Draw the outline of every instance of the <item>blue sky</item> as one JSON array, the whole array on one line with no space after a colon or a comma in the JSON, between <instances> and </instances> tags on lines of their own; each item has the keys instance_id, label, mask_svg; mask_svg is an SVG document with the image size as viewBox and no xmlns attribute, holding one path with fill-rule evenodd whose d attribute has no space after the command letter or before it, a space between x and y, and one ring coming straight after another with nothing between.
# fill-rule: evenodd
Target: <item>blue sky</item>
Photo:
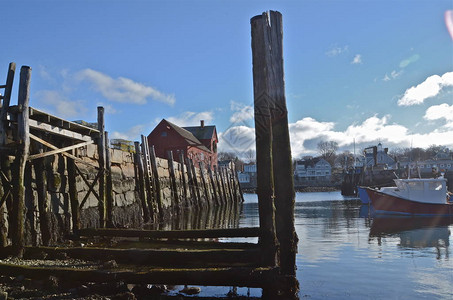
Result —
<instances>
[{"instance_id":1,"label":"blue sky","mask_svg":"<svg viewBox=\"0 0 453 300\"><path fill-rule=\"evenodd\" d=\"M286 1L37 1L2 1L2 45L0 49L0 80L5 81L8 63L14 61L18 66L29 65L33 68L30 105L69 120L95 121L99 104L106 108L106 128L111 138L139 139L141 134L147 135L161 119L165 118L181 126L197 125L200 119L216 125L221 137L219 151L246 151L254 148L252 111L253 95L250 18L268 10L277 10L283 14L285 79L293 157L317 153L316 144L323 139L337 141L341 150L352 150L354 140L358 149L381 142L387 147L427 147L434 143L453 148L453 39L448 32L445 20L445 12L453 9L453 0L438 0Z\"/></svg>"}]
</instances>

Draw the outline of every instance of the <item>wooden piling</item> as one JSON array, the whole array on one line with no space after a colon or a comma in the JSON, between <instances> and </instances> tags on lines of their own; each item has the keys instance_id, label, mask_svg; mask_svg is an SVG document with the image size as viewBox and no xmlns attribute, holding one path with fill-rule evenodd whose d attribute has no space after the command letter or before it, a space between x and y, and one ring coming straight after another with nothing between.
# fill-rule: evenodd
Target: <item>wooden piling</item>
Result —
<instances>
[{"instance_id":1,"label":"wooden piling","mask_svg":"<svg viewBox=\"0 0 453 300\"><path fill-rule=\"evenodd\" d=\"M188 207L188 190L186 178L184 173L187 169L185 166L184 156L183 152L179 152L179 160L181 168L181 176L183 188L183 192L184 206Z\"/></svg>"},{"instance_id":2,"label":"wooden piling","mask_svg":"<svg viewBox=\"0 0 453 300\"><path fill-rule=\"evenodd\" d=\"M39 158L35 159L33 163L34 167L36 182L36 188L38 204L39 218L39 223L41 232L42 244L46 246L50 245L51 239L51 232L50 221L48 215L48 210L47 187L47 174L45 169L44 162L45 158ZM38 153L43 153L43 144L35 142Z\"/></svg>"},{"instance_id":3,"label":"wooden piling","mask_svg":"<svg viewBox=\"0 0 453 300\"><path fill-rule=\"evenodd\" d=\"M11 227L9 227L12 233L11 236L14 255L22 258L25 246L24 231L25 197L24 177L25 167L28 158L30 141L29 130L29 98L30 90L31 68L27 66L21 66L18 99L19 112L17 116L17 128L19 145L16 149L16 157L13 166L12 174L13 180L13 207Z\"/></svg>"},{"instance_id":4,"label":"wooden piling","mask_svg":"<svg viewBox=\"0 0 453 300\"><path fill-rule=\"evenodd\" d=\"M173 196L173 205L177 208L179 208L179 198L178 194L177 185L174 167L173 160L173 153L172 151L168 151L167 153L168 157L167 159L168 163L170 176L171 186L171 192Z\"/></svg>"},{"instance_id":5,"label":"wooden piling","mask_svg":"<svg viewBox=\"0 0 453 300\"><path fill-rule=\"evenodd\" d=\"M154 198L157 203L160 218L162 219L163 217L162 193L161 185L159 180L159 176L157 166L156 156L154 146L153 144L150 149L150 157L153 176L153 180L154 188L155 198Z\"/></svg>"},{"instance_id":6,"label":"wooden piling","mask_svg":"<svg viewBox=\"0 0 453 300\"><path fill-rule=\"evenodd\" d=\"M253 70L254 98L255 132L256 142L257 176L257 189L260 224L262 231L260 242L264 250L263 259L264 264L270 266L276 265L277 242L275 228L275 211L273 199L274 194L273 187L272 148L272 140L271 121L269 97L269 91L272 87L267 79L268 73L270 72L267 61L268 57L265 41L267 34L266 27L267 23L266 12L262 15L256 16L251 19L252 50Z\"/></svg>"},{"instance_id":7,"label":"wooden piling","mask_svg":"<svg viewBox=\"0 0 453 300\"><path fill-rule=\"evenodd\" d=\"M204 174L204 166L202 162L199 162L200 174L201 179L206 201L206 202L209 207L211 199L211 198L209 195L208 189L206 181Z\"/></svg>"},{"instance_id":8,"label":"wooden piling","mask_svg":"<svg viewBox=\"0 0 453 300\"><path fill-rule=\"evenodd\" d=\"M223 172L222 171L222 167L219 166L217 170L218 176L220 177L220 181L221 187L223 198L223 204L227 204L228 202L227 192L224 180Z\"/></svg>"},{"instance_id":9,"label":"wooden piling","mask_svg":"<svg viewBox=\"0 0 453 300\"><path fill-rule=\"evenodd\" d=\"M210 183L212 191L212 194L214 199L214 203L218 206L220 205L218 194L218 193L215 180L213 176L213 172L212 171L211 166L206 170L208 170L209 180L210 178Z\"/></svg>"},{"instance_id":10,"label":"wooden piling","mask_svg":"<svg viewBox=\"0 0 453 300\"><path fill-rule=\"evenodd\" d=\"M202 205L200 189L198 182L197 175L192 159L188 159L189 165L190 166L193 178L193 184L195 192L194 202L197 207L201 207Z\"/></svg>"},{"instance_id":11,"label":"wooden piling","mask_svg":"<svg viewBox=\"0 0 453 300\"><path fill-rule=\"evenodd\" d=\"M147 207L146 200L145 186L144 177L144 173L143 162L141 153L140 144L137 140L136 142L134 142L136 154L135 152L135 161L137 165L139 178L138 181L139 181L138 186L138 192L140 199L143 212L143 218L145 223L150 221L149 211Z\"/></svg>"},{"instance_id":12,"label":"wooden piling","mask_svg":"<svg viewBox=\"0 0 453 300\"><path fill-rule=\"evenodd\" d=\"M67 161L68 180L69 188L69 196L71 209L72 225L73 235L77 235L81 227L80 216L80 212L78 196L76 180L76 171L75 160L69 157L66 157ZM71 150L74 156L76 150Z\"/></svg>"},{"instance_id":13,"label":"wooden piling","mask_svg":"<svg viewBox=\"0 0 453 300\"><path fill-rule=\"evenodd\" d=\"M111 160L110 147L108 133L109 132L105 131L105 145L106 177L106 213L106 227L108 228L112 228L114 227L113 220L113 184L112 179Z\"/></svg>"},{"instance_id":14,"label":"wooden piling","mask_svg":"<svg viewBox=\"0 0 453 300\"><path fill-rule=\"evenodd\" d=\"M194 205L196 202L196 194L193 176L192 171L189 160L189 158L186 158L185 161L187 171L188 179L188 183L191 195L187 204L189 206Z\"/></svg>"},{"instance_id":15,"label":"wooden piling","mask_svg":"<svg viewBox=\"0 0 453 300\"><path fill-rule=\"evenodd\" d=\"M105 175L105 167L106 163L105 158L105 131L104 112L104 108L99 106L97 109L98 113L98 128L99 132L98 145L98 154L99 170L100 174L99 181L99 197L98 201L99 221L99 225L102 229L106 227L106 199L105 184L106 180Z\"/></svg>"}]
</instances>

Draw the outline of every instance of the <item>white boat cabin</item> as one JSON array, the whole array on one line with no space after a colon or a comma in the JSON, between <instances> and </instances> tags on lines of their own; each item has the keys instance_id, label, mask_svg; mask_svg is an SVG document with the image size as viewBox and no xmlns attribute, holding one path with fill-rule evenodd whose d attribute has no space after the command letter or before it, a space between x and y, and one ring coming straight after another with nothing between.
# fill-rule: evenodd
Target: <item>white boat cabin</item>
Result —
<instances>
[{"instance_id":1,"label":"white boat cabin","mask_svg":"<svg viewBox=\"0 0 453 300\"><path fill-rule=\"evenodd\" d=\"M417 202L439 204L445 204L447 200L447 191L446 184L447 180L444 178L421 178L423 179L416 178L411 179L394 179L397 187L387 187L381 188L381 192L386 194Z\"/></svg>"}]
</instances>

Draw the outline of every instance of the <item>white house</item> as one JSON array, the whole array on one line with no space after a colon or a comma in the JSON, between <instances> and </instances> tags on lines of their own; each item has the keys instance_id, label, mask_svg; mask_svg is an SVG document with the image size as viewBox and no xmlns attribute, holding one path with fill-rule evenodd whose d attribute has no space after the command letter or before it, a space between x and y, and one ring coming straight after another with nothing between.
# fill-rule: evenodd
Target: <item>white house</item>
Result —
<instances>
[{"instance_id":1,"label":"white house","mask_svg":"<svg viewBox=\"0 0 453 300\"><path fill-rule=\"evenodd\" d=\"M332 173L332 169L331 165L327 161L322 158L314 158L312 159L304 160L300 160L295 162L294 171L296 178L303 180L329 180Z\"/></svg>"}]
</instances>

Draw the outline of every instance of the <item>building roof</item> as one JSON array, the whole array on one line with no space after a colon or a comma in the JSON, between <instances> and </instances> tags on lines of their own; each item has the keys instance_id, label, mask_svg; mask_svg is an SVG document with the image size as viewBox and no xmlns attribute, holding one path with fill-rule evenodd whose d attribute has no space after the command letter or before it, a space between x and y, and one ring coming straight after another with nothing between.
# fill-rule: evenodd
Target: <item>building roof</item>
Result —
<instances>
[{"instance_id":1,"label":"building roof","mask_svg":"<svg viewBox=\"0 0 453 300\"><path fill-rule=\"evenodd\" d=\"M296 161L296 164L299 165L304 165L306 168L310 166L310 167L314 167L317 163L321 161L325 162L330 165L325 159L318 157L314 158L305 160L300 160Z\"/></svg>"},{"instance_id":2,"label":"building roof","mask_svg":"<svg viewBox=\"0 0 453 300\"><path fill-rule=\"evenodd\" d=\"M174 130L191 146L197 147L198 148L207 152L211 152L207 147L203 145L197 137L196 137L189 131L184 128L178 126L164 119L161 121L164 121Z\"/></svg>"},{"instance_id":3,"label":"building roof","mask_svg":"<svg viewBox=\"0 0 453 300\"><path fill-rule=\"evenodd\" d=\"M215 132L215 126L211 125L212 126L206 126L200 127L202 126L197 126L183 127L183 128L191 133L197 138L200 140L206 139L211 140Z\"/></svg>"}]
</instances>

